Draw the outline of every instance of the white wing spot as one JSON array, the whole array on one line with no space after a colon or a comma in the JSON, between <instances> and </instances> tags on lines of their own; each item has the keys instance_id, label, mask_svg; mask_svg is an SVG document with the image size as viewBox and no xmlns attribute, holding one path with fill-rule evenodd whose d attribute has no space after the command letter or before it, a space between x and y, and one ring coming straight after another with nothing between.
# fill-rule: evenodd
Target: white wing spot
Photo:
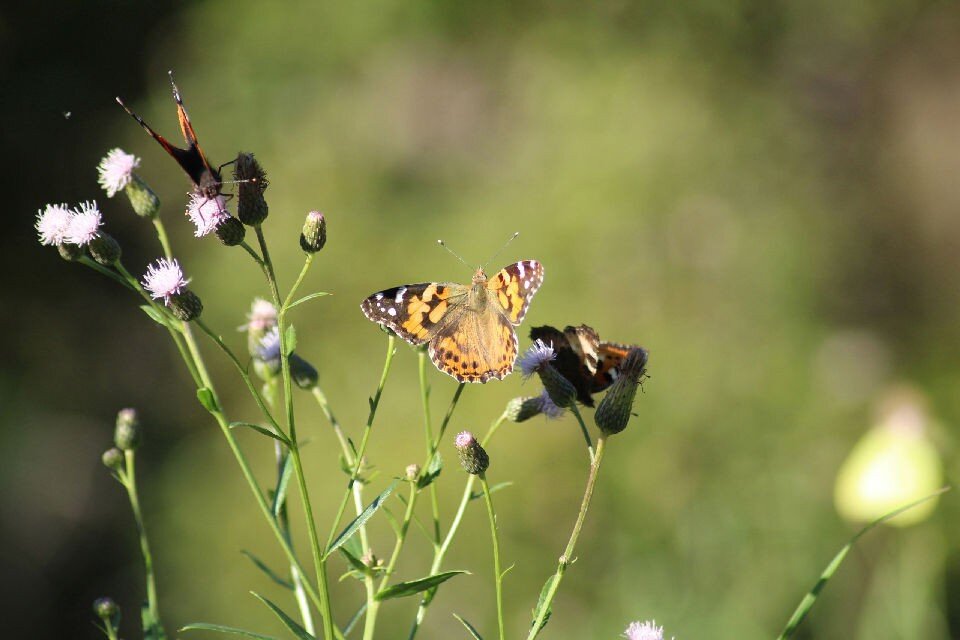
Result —
<instances>
[{"instance_id":1,"label":"white wing spot","mask_svg":"<svg viewBox=\"0 0 960 640\"><path fill-rule=\"evenodd\" d=\"M388 315L392 316L396 316L397 312L395 308L389 308L387 311Z\"/></svg>"},{"instance_id":2,"label":"white wing spot","mask_svg":"<svg viewBox=\"0 0 960 640\"><path fill-rule=\"evenodd\" d=\"M400 287L397 292L394 300L396 304L400 304L407 289L406 287Z\"/></svg>"},{"instance_id":3,"label":"white wing spot","mask_svg":"<svg viewBox=\"0 0 960 640\"><path fill-rule=\"evenodd\" d=\"M375 299L379 301L380 300L382 300L384 296L382 292L375 294Z\"/></svg>"},{"instance_id":4,"label":"white wing spot","mask_svg":"<svg viewBox=\"0 0 960 640\"><path fill-rule=\"evenodd\" d=\"M525 277L525 269L522 261L518 263L518 269L520 277L523 278Z\"/></svg>"}]
</instances>

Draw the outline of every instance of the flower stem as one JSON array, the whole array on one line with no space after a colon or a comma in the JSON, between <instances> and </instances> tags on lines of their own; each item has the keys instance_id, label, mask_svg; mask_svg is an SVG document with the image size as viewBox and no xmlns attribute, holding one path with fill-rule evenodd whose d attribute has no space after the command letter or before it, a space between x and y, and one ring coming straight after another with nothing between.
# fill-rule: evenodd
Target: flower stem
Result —
<instances>
[{"instance_id":1,"label":"flower stem","mask_svg":"<svg viewBox=\"0 0 960 640\"><path fill-rule=\"evenodd\" d=\"M160 243L166 258L170 261L173 257L172 251L167 232L163 223L158 215L151 220L154 226Z\"/></svg>"},{"instance_id":2,"label":"flower stem","mask_svg":"<svg viewBox=\"0 0 960 640\"><path fill-rule=\"evenodd\" d=\"M135 454L133 450L124 451L126 467L123 482L127 491L137 528L140 542L141 552L144 564L147 604L153 626L152 630L158 639L167 637L160 621L153 562L145 525L139 501L135 471Z\"/></svg>"},{"instance_id":3,"label":"flower stem","mask_svg":"<svg viewBox=\"0 0 960 640\"><path fill-rule=\"evenodd\" d=\"M429 387L427 383L426 370L427 355L426 351L421 349L418 353L418 375L424 419L425 441L429 463L432 459L435 441L433 437L429 403ZM431 483L429 487L432 513L435 545L439 545L441 537L439 514L439 506L436 488L436 483Z\"/></svg>"},{"instance_id":4,"label":"flower stem","mask_svg":"<svg viewBox=\"0 0 960 640\"><path fill-rule=\"evenodd\" d=\"M490 491L488 483L486 479L485 473L481 473L479 476L486 506L491 532L494 562L495 584L499 640L505 640L504 628L502 594L502 580L503 574L501 568L497 521Z\"/></svg>"},{"instance_id":5,"label":"flower stem","mask_svg":"<svg viewBox=\"0 0 960 640\"><path fill-rule=\"evenodd\" d=\"M578 408L576 402L574 402L570 407L577 420L586 443L591 464L593 464L595 460L595 453L590 435L586 425Z\"/></svg>"},{"instance_id":6,"label":"flower stem","mask_svg":"<svg viewBox=\"0 0 960 640\"><path fill-rule=\"evenodd\" d=\"M605 449L606 436L601 436L597 442L596 454L591 464L586 486L578 516L563 554L559 560L557 570L539 608L538 614L526 639L532 640L537 636L543 625L566 569L572 563L575 546L583 525L592 498Z\"/></svg>"}]
</instances>

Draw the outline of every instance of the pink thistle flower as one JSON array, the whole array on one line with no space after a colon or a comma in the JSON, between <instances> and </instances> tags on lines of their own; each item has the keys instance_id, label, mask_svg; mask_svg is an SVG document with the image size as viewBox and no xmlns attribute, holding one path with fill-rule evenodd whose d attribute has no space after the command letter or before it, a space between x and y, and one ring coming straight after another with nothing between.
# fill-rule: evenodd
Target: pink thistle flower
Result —
<instances>
[{"instance_id":1,"label":"pink thistle flower","mask_svg":"<svg viewBox=\"0 0 960 640\"><path fill-rule=\"evenodd\" d=\"M249 322L239 328L242 331L261 332L266 331L276 326L278 321L278 315L276 307L270 302L261 298L255 298L251 306L251 310L247 317Z\"/></svg>"},{"instance_id":2,"label":"pink thistle flower","mask_svg":"<svg viewBox=\"0 0 960 640\"><path fill-rule=\"evenodd\" d=\"M632 622L621 636L629 640L664 640L663 627L657 627L654 620L647 622Z\"/></svg>"},{"instance_id":3,"label":"pink thistle flower","mask_svg":"<svg viewBox=\"0 0 960 640\"><path fill-rule=\"evenodd\" d=\"M185 212L196 228L194 237L202 237L212 232L225 220L230 217L225 204L225 200L221 194L211 199L195 189L190 195L190 199Z\"/></svg>"},{"instance_id":4,"label":"pink thistle flower","mask_svg":"<svg viewBox=\"0 0 960 640\"><path fill-rule=\"evenodd\" d=\"M85 246L98 235L98 231L103 222L102 215L95 202L85 202L80 204L80 210L74 210L67 231L66 238L66 242L80 246Z\"/></svg>"},{"instance_id":5,"label":"pink thistle flower","mask_svg":"<svg viewBox=\"0 0 960 640\"><path fill-rule=\"evenodd\" d=\"M118 148L114 148L101 160L97 168L98 174L98 183L107 192L107 197L111 198L118 192L122 190L131 182L134 170L140 166L140 159Z\"/></svg>"},{"instance_id":6,"label":"pink thistle flower","mask_svg":"<svg viewBox=\"0 0 960 640\"><path fill-rule=\"evenodd\" d=\"M35 228L38 232L41 245L61 246L66 240L71 220L74 214L65 204L47 204L43 210L38 212Z\"/></svg>"},{"instance_id":7,"label":"pink thistle flower","mask_svg":"<svg viewBox=\"0 0 960 640\"><path fill-rule=\"evenodd\" d=\"M150 264L142 281L143 287L149 292L152 298L156 299L163 298L165 303L169 305L172 296L180 294L189 282L184 278L181 268L176 259L170 260L159 258L155 264Z\"/></svg>"},{"instance_id":8,"label":"pink thistle flower","mask_svg":"<svg viewBox=\"0 0 960 640\"><path fill-rule=\"evenodd\" d=\"M462 431L455 437L455 447L458 449L464 449L473 445L476 441L475 437L470 431Z\"/></svg>"},{"instance_id":9,"label":"pink thistle flower","mask_svg":"<svg viewBox=\"0 0 960 640\"><path fill-rule=\"evenodd\" d=\"M525 379L537 372L545 365L557 357L551 345L545 344L542 340L537 339L520 358L520 366L522 371L522 375Z\"/></svg>"}]
</instances>

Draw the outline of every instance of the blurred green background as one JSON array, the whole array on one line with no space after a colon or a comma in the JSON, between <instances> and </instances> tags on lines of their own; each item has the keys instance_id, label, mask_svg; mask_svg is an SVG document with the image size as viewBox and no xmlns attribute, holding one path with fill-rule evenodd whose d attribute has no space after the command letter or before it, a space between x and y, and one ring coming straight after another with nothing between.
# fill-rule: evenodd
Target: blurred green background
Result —
<instances>
[{"instance_id":1,"label":"blurred green background","mask_svg":"<svg viewBox=\"0 0 960 640\"><path fill-rule=\"evenodd\" d=\"M486 261L514 230L522 234L496 261L537 258L547 277L520 332L522 349L530 326L589 323L606 339L644 344L651 352L650 374L629 429L612 440L595 501L544 638L614 638L633 620L654 618L680 640L774 638L805 591L856 526L840 519L832 503L836 472L892 387L907 384L925 397L949 478L956 466L952 434L960 419L960 8L956 3L898 0L871 2L402 2L265 4L261 2L127 3L28 3L0 10L4 176L8 196L1 348L0 568L9 637L96 638L88 604L109 593L126 609L123 637L139 637L135 609L143 593L135 533L124 495L100 464L118 408L136 406L147 431L139 482L158 567L161 610L170 630L197 619L281 634L273 617L247 594L251 588L284 599L238 551L248 549L280 567L281 558L216 427L199 405L169 340L118 287L35 243L33 213L47 202L98 200L135 273L159 254L151 227L97 189L95 164L114 145L142 157L140 173L160 194L177 253L205 304L205 318L242 350L241 325L252 298L268 294L256 268L243 252L195 238L181 214L188 180L112 100L118 94L172 141L178 132L165 71L173 68L202 143L214 163L253 150L270 173L268 239L286 285L300 268L297 232L308 209L326 212L330 239L304 287L336 294L296 309L300 353L320 369L321 383L349 434L358 436L381 367L385 338L359 311L360 299L382 287L427 280L469 281L471 272L434 245L442 237L471 263ZM853 552L799 634L804 638L960 638L957 497L948 494L930 519L912 528L877 530ZM581 437L570 417L506 425L491 446L491 480L516 482L496 496L507 575L508 629L525 631L540 587L554 568L576 514L587 468ZM473 571L441 588L420 638L465 638L452 610L490 634L494 625L486 516L473 505L445 566ZM404 345L397 356L368 453L379 470L369 496L424 455L414 353ZM311 398L298 397L308 476L323 531L342 494L335 441ZM450 429L483 431L511 397L540 390L517 376L467 389ZM232 419L254 419L257 413L226 361L210 349L208 356ZM440 482L442 511L448 522L463 483L449 440L441 450L449 464ZM416 598L384 605L379 637L405 637ZM425 574L430 549L417 533L398 574L404 580ZM349 579L335 586L337 620L344 621L361 602L361 588ZM456 384L431 368L434 419L442 415ZM249 435L242 442L265 479L271 477L272 447ZM374 547L386 556L392 538L380 520Z\"/></svg>"}]
</instances>

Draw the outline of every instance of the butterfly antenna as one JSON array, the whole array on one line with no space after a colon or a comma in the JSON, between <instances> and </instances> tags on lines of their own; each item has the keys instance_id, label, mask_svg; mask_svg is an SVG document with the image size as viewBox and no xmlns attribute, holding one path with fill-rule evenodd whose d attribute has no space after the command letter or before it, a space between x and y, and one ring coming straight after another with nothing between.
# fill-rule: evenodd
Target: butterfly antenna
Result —
<instances>
[{"instance_id":1,"label":"butterfly antenna","mask_svg":"<svg viewBox=\"0 0 960 640\"><path fill-rule=\"evenodd\" d=\"M518 231L513 234L497 252L483 265L484 268L498 256L515 238L519 236L520 232Z\"/></svg>"},{"instance_id":2,"label":"butterfly antenna","mask_svg":"<svg viewBox=\"0 0 960 640\"><path fill-rule=\"evenodd\" d=\"M439 239L437 242L438 244L455 257L462 263L469 268L472 268L462 257L447 246L443 239Z\"/></svg>"},{"instance_id":3,"label":"butterfly antenna","mask_svg":"<svg viewBox=\"0 0 960 640\"><path fill-rule=\"evenodd\" d=\"M174 98L177 103L182 106L182 99L178 88L174 81L173 72L172 70L168 70L169 77Z\"/></svg>"}]
</instances>

